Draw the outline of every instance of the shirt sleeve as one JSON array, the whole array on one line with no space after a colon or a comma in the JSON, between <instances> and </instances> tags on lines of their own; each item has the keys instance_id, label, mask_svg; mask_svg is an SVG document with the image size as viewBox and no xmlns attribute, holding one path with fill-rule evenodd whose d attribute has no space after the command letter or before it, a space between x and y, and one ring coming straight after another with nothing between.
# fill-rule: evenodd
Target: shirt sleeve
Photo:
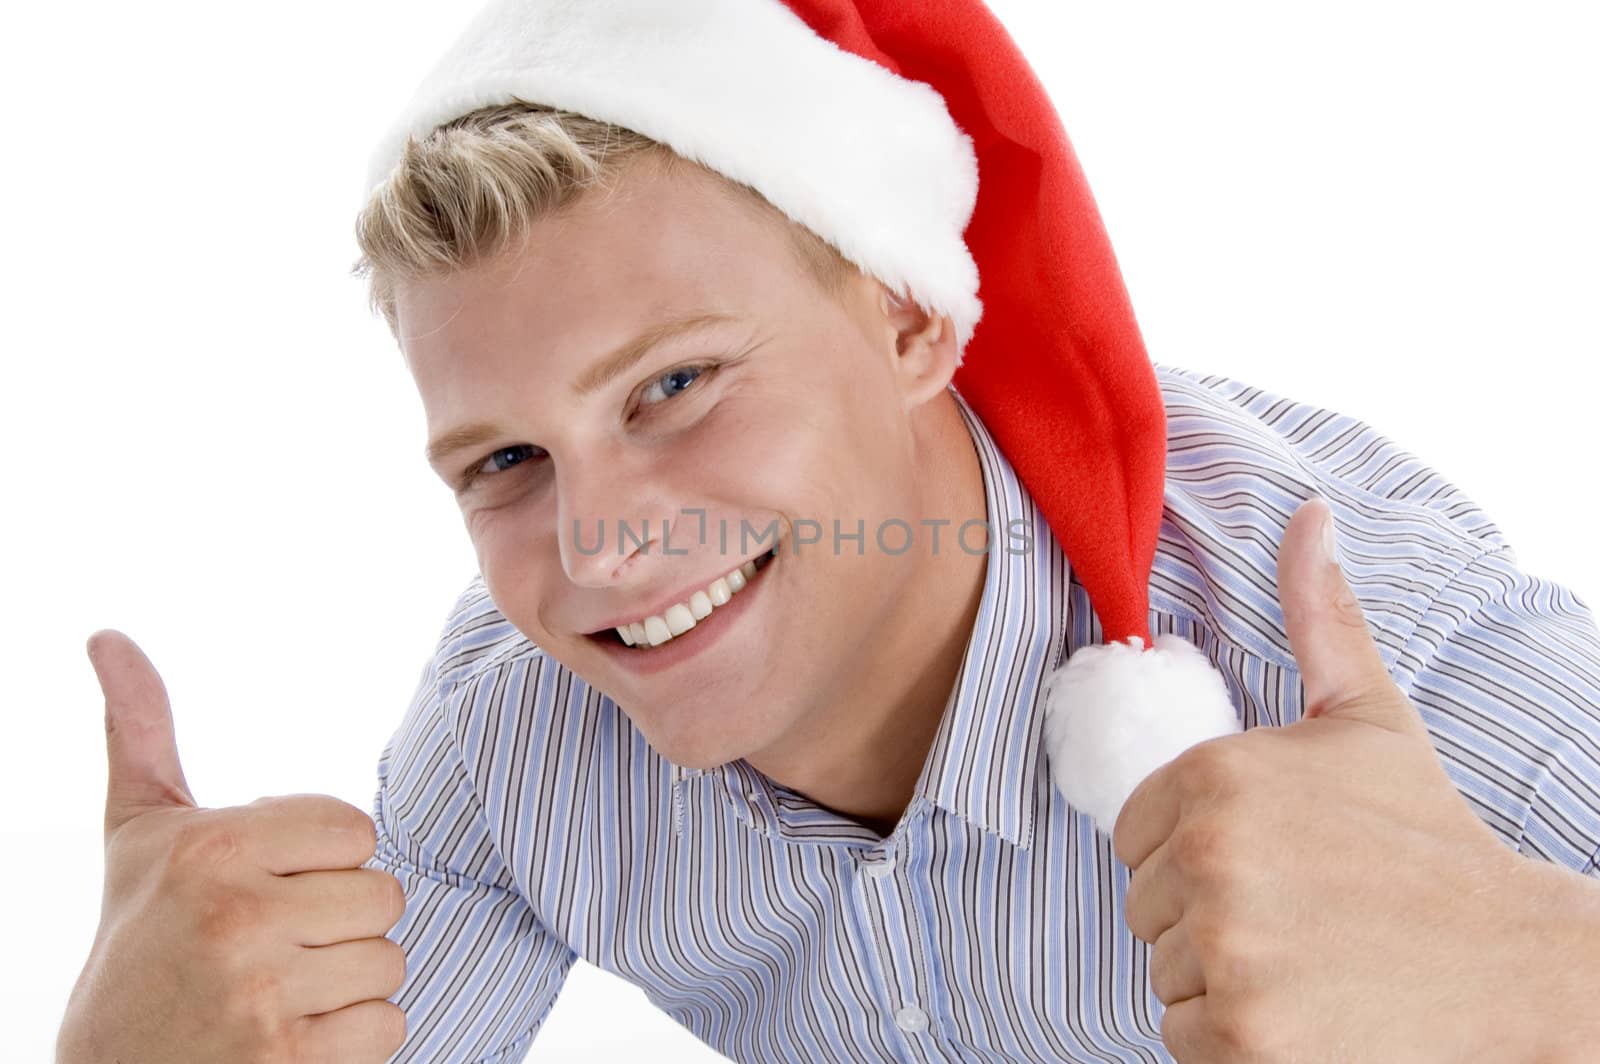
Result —
<instances>
[{"instance_id":1,"label":"shirt sleeve","mask_svg":"<svg viewBox=\"0 0 1600 1064\"><path fill-rule=\"evenodd\" d=\"M1516 852L1557 863L1600 879L1600 632L1587 606L1572 591L1556 583L1521 571L1509 546L1499 546L1468 561L1421 616L1399 657L1394 676L1424 717L1448 772L1476 810Z\"/></svg>"},{"instance_id":2,"label":"shirt sleeve","mask_svg":"<svg viewBox=\"0 0 1600 1064\"><path fill-rule=\"evenodd\" d=\"M522 1060L559 994L576 954L539 921L502 861L448 725L439 672L445 644L426 668L406 718L380 757L374 812L379 844L369 865L397 876L407 897L406 913L387 936L405 948L407 965L403 987L391 999L406 1012L407 1040L391 1060L454 1064L494 1064Z\"/></svg>"}]
</instances>

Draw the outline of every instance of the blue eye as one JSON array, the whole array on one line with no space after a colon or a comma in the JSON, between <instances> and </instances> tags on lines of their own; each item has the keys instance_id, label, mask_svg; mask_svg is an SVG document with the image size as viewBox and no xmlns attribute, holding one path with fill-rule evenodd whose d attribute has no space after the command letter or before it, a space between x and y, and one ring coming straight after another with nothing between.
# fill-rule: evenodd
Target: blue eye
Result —
<instances>
[{"instance_id":1,"label":"blue eye","mask_svg":"<svg viewBox=\"0 0 1600 1064\"><path fill-rule=\"evenodd\" d=\"M511 447L503 448L490 455L474 473L483 475L505 471L543 453L540 449L527 445L516 445Z\"/></svg>"},{"instance_id":2,"label":"blue eye","mask_svg":"<svg viewBox=\"0 0 1600 1064\"><path fill-rule=\"evenodd\" d=\"M640 402L644 404L653 404L672 398L686 390L704 372L702 367L683 367L664 374L651 383L641 395Z\"/></svg>"}]
</instances>

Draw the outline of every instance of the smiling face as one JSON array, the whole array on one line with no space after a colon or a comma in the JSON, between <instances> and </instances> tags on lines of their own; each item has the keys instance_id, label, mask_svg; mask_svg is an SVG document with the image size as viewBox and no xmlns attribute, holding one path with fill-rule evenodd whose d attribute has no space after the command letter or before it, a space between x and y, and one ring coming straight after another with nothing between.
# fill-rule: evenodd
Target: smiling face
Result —
<instances>
[{"instance_id":1,"label":"smiling face","mask_svg":"<svg viewBox=\"0 0 1600 1064\"><path fill-rule=\"evenodd\" d=\"M926 552L879 550L873 530L895 518L915 527L936 505L925 472L954 404L946 389L956 357L950 324L890 298L879 283L857 272L832 296L802 266L783 222L697 166L663 166L648 157L628 164L613 192L588 194L530 227L526 240L470 268L396 284L396 330L423 401L438 474L454 488L489 591L500 610L541 649L616 700L657 752L686 767L704 767L815 739L833 710L887 667L888 633L915 634L922 598L912 592ZM716 582L753 561L760 566L743 590L721 592ZM659 646L628 646L617 626L647 642L681 631ZM846 536L865 524L865 545L832 536L836 518Z\"/></svg>"}]
</instances>

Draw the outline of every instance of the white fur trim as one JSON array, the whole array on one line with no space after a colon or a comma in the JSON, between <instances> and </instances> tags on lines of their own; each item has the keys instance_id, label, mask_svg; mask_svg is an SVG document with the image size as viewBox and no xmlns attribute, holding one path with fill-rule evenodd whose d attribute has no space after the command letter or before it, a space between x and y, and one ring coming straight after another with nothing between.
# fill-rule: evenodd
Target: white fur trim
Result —
<instances>
[{"instance_id":1,"label":"white fur trim","mask_svg":"<svg viewBox=\"0 0 1600 1064\"><path fill-rule=\"evenodd\" d=\"M1156 635L1153 648L1146 650L1140 636L1121 642L1080 647L1046 680L1044 738L1053 782L1069 803L1092 817L1098 828L1110 836L1126 799L1144 778L1198 742L1242 731L1223 679L1198 648L1175 634Z\"/></svg>"},{"instance_id":2,"label":"white fur trim","mask_svg":"<svg viewBox=\"0 0 1600 1064\"><path fill-rule=\"evenodd\" d=\"M785 213L834 244L847 258L892 289L952 318L962 349L981 317L977 268L963 238L977 199L976 153L935 90L843 50L818 35L778 0L496 0L487 6L432 71L372 158L368 192L390 176L408 140L479 107L509 102L514 96L632 128L729 177L753 186Z\"/></svg>"}]
</instances>

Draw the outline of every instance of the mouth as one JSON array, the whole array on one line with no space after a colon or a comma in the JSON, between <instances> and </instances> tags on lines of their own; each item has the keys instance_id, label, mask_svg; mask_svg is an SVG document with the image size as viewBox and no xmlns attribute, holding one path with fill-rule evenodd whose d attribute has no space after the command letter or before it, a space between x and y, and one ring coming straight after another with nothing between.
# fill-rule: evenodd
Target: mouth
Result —
<instances>
[{"instance_id":1,"label":"mouth","mask_svg":"<svg viewBox=\"0 0 1600 1064\"><path fill-rule=\"evenodd\" d=\"M776 559L779 547L775 545L771 550L738 566L695 591L686 599L672 605L660 613L637 619L623 626L608 628L589 634L589 638L628 654L645 656L694 632L728 612L746 596L751 585L759 581L763 572Z\"/></svg>"}]
</instances>

